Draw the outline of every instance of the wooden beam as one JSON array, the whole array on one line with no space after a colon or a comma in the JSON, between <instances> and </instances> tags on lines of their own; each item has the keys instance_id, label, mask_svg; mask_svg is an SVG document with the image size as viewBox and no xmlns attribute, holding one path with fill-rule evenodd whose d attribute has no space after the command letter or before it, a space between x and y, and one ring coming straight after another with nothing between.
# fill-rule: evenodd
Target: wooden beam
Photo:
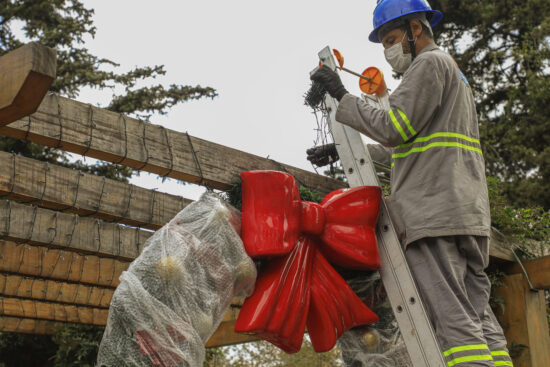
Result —
<instances>
[{"instance_id":1,"label":"wooden beam","mask_svg":"<svg viewBox=\"0 0 550 367\"><path fill-rule=\"evenodd\" d=\"M503 329L509 345L513 343L526 345L528 348L522 349L520 355L514 358L514 366L519 367L543 367L550 366L550 334L548 326L545 296L543 291L534 292L529 290L525 277L521 274L514 274L504 278L503 285L496 289L495 294L503 299L505 303L504 313L501 309L498 309L496 314Z\"/></svg>"},{"instance_id":2,"label":"wooden beam","mask_svg":"<svg viewBox=\"0 0 550 367\"><path fill-rule=\"evenodd\" d=\"M111 258L99 257L91 255L81 255L75 252L25 244L18 244L14 242L2 240L0 244L0 271L4 273L17 274L36 277L108 287L116 287L119 283L119 277L123 271L127 269L130 263L121 261Z\"/></svg>"},{"instance_id":3,"label":"wooden beam","mask_svg":"<svg viewBox=\"0 0 550 367\"><path fill-rule=\"evenodd\" d=\"M550 255L532 260L525 261L522 263L525 269L534 288L539 289L550 289ZM509 274L514 274L523 273L523 271L518 263L514 263L509 266L504 268L503 271Z\"/></svg>"},{"instance_id":4,"label":"wooden beam","mask_svg":"<svg viewBox=\"0 0 550 367\"><path fill-rule=\"evenodd\" d=\"M56 334L56 332L66 324L47 320L32 319L15 317L0 316L0 332L11 333L24 333L29 334L52 335Z\"/></svg>"},{"instance_id":5,"label":"wooden beam","mask_svg":"<svg viewBox=\"0 0 550 367\"><path fill-rule=\"evenodd\" d=\"M54 280L23 276L16 274L0 274L0 295L12 297L38 300L52 302L89 306L99 308L109 308L110 303L115 289L110 288L63 282Z\"/></svg>"},{"instance_id":6,"label":"wooden beam","mask_svg":"<svg viewBox=\"0 0 550 367\"><path fill-rule=\"evenodd\" d=\"M514 262L516 261L512 251L510 249L507 241L505 236L491 227L489 248L490 256L493 260L497 259L498 260L505 263L510 262Z\"/></svg>"},{"instance_id":7,"label":"wooden beam","mask_svg":"<svg viewBox=\"0 0 550 367\"><path fill-rule=\"evenodd\" d=\"M206 343L207 348L211 347L231 345L243 343L258 340L258 337L245 334L241 333L237 333L234 331L235 325L235 321L227 321L221 323L216 331Z\"/></svg>"},{"instance_id":8,"label":"wooden beam","mask_svg":"<svg viewBox=\"0 0 550 367\"><path fill-rule=\"evenodd\" d=\"M106 110L54 95L47 95L36 112L29 117L0 128L0 134L49 146L111 162L120 163L133 168L189 182L208 185L217 189L226 190L239 181L239 174L243 171L260 169L286 171L293 175L302 185L312 190L324 193L348 186L343 182L227 147L179 132L166 129L161 126L147 123Z\"/></svg>"},{"instance_id":9,"label":"wooden beam","mask_svg":"<svg viewBox=\"0 0 550 367\"><path fill-rule=\"evenodd\" d=\"M60 329L64 327L67 323L56 322L47 320L33 319L16 317L0 316L0 332L9 332L33 334L54 335ZM207 348L241 343L253 341L259 339L243 334L238 334L234 332L234 322L223 322L212 336L206 343Z\"/></svg>"},{"instance_id":10,"label":"wooden beam","mask_svg":"<svg viewBox=\"0 0 550 367\"><path fill-rule=\"evenodd\" d=\"M134 226L140 226L150 229L159 229L192 201L182 197L145 189L137 186L81 172L71 169L0 151L0 195L18 201L34 203L42 207L76 213L80 215L91 216L108 221L115 221Z\"/></svg>"},{"instance_id":11,"label":"wooden beam","mask_svg":"<svg viewBox=\"0 0 550 367\"><path fill-rule=\"evenodd\" d=\"M0 274L0 296L5 296L9 297L76 305L108 309L112 298L114 294L114 289L110 288L95 286L91 286L78 283L71 283L39 278L23 276L16 274ZM237 319L240 309L241 300L236 298L232 301L232 305L222 318L222 322L233 321Z\"/></svg>"},{"instance_id":12,"label":"wooden beam","mask_svg":"<svg viewBox=\"0 0 550 367\"><path fill-rule=\"evenodd\" d=\"M38 301L34 300L22 299L0 296L0 315L12 317L41 319L45 320L66 322L97 325L106 325L108 314L107 309L56 303Z\"/></svg>"},{"instance_id":13,"label":"wooden beam","mask_svg":"<svg viewBox=\"0 0 550 367\"><path fill-rule=\"evenodd\" d=\"M112 257L123 260L133 260L140 254L146 241L154 232L147 231L120 225L116 223L108 223L101 220L87 217L81 217L75 214L64 213L4 200L0 200L0 238L21 242L44 245L50 247L67 249L80 252Z\"/></svg>"},{"instance_id":14,"label":"wooden beam","mask_svg":"<svg viewBox=\"0 0 550 367\"><path fill-rule=\"evenodd\" d=\"M56 51L50 48L42 46L37 43L29 43L0 57L0 127L30 114L36 110L54 79L56 74Z\"/></svg>"},{"instance_id":15,"label":"wooden beam","mask_svg":"<svg viewBox=\"0 0 550 367\"><path fill-rule=\"evenodd\" d=\"M12 297L0 296L0 316L6 316L24 318L42 319L46 320L64 322L105 326L107 322L108 314L108 309L92 307L85 305L77 305L40 301L32 299L23 299ZM238 315L238 309L230 308L223 316L222 323L233 322L233 327Z\"/></svg>"}]
</instances>

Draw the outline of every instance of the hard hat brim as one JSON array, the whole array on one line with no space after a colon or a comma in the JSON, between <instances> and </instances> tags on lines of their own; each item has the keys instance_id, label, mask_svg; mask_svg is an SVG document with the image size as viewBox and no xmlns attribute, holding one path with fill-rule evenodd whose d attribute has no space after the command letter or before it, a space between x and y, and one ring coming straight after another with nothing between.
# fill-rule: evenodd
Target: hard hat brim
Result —
<instances>
[{"instance_id":1,"label":"hard hat brim","mask_svg":"<svg viewBox=\"0 0 550 367\"><path fill-rule=\"evenodd\" d=\"M402 17L408 15L416 13L425 13L430 22L430 26L433 27L438 24L441 20L443 16L442 12L435 10L422 10L418 11L414 11L397 16L388 20L382 24L381 24L371 32L368 38L371 42L376 43L382 43L378 36L379 29L389 22Z\"/></svg>"}]
</instances>

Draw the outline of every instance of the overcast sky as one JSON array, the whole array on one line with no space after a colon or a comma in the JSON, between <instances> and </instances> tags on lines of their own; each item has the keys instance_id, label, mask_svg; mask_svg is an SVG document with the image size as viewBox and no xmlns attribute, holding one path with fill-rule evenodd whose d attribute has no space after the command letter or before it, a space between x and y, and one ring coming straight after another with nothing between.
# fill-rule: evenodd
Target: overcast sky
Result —
<instances>
[{"instance_id":1,"label":"overcast sky","mask_svg":"<svg viewBox=\"0 0 550 367\"><path fill-rule=\"evenodd\" d=\"M391 77L391 69L384 59L382 46L368 42L368 35L372 28L372 15L376 0L314 1L261 1L255 0L169 1L85 0L84 5L95 10L94 21L97 31L95 38L86 40L86 47L94 54L120 63L119 71L126 71L138 66L165 65L166 75L151 83L212 86L220 94L217 98L185 103L173 108L166 116L152 116L151 122L207 140L312 171L304 151L313 145L316 123L310 109L303 104L303 96L309 86L309 73L318 63L317 52L326 46L336 48L344 55L346 67L361 73L367 66L378 66L383 72L389 87L394 88L397 84ZM169 182L162 183L152 175L143 174L131 181L135 184L177 194L194 199L203 191ZM105 105L111 96L111 91L84 90L77 99L83 102ZM356 95L360 94L357 77L344 74L342 78L347 89Z\"/></svg>"}]
</instances>

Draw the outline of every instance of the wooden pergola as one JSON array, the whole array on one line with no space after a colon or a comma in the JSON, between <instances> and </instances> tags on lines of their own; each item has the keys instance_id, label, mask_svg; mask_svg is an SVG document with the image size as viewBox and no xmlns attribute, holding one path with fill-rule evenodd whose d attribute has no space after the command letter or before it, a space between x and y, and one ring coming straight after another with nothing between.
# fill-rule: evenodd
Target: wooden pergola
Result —
<instances>
[{"instance_id":1,"label":"wooden pergola","mask_svg":"<svg viewBox=\"0 0 550 367\"><path fill-rule=\"evenodd\" d=\"M192 201L185 198L156 191L0 151L0 196L7 200L0 201L0 332L54 334L58 325L65 323L106 325L110 300L119 281L118 277L140 253L147 238ZM286 171L311 190L325 193L344 187L345 183L278 162L257 156L80 102L46 93L55 76L56 60L55 51L33 43L0 57L0 134L176 179L226 191L238 182L241 171L258 169ZM498 236L493 236L491 243L491 261L508 275L497 292L506 302L505 311L498 315L509 342L529 346L515 360L516 366L550 366L550 339L546 317L544 290L550 288L550 256L523 263L536 291L529 288L523 271ZM235 344L254 340L250 336L234 333L233 328L242 300L235 299L217 331L207 343L207 347Z\"/></svg>"}]
</instances>

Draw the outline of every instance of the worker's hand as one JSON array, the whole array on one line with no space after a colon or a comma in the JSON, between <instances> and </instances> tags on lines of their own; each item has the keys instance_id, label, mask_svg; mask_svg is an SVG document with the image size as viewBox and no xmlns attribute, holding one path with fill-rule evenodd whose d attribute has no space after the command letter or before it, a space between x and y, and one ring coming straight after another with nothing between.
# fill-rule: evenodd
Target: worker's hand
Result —
<instances>
[{"instance_id":1,"label":"worker's hand","mask_svg":"<svg viewBox=\"0 0 550 367\"><path fill-rule=\"evenodd\" d=\"M306 151L307 159L313 164L319 167L325 166L330 163L336 162L339 158L336 148L335 143L319 146L311 148Z\"/></svg>"},{"instance_id":2,"label":"worker's hand","mask_svg":"<svg viewBox=\"0 0 550 367\"><path fill-rule=\"evenodd\" d=\"M340 101L344 95L348 93L348 92L343 85L339 76L336 72L332 70L327 66L323 65L312 75L310 79L315 82L321 84L330 95L335 98Z\"/></svg>"}]
</instances>

